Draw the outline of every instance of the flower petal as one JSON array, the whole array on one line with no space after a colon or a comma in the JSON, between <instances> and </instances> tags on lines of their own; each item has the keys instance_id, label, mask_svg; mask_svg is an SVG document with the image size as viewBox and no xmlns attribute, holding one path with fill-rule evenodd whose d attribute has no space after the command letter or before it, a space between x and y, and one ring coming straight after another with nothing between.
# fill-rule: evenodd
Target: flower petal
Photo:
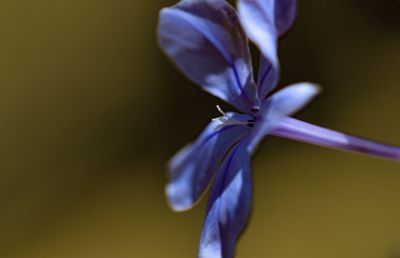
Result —
<instances>
[{"instance_id":1,"label":"flower petal","mask_svg":"<svg viewBox=\"0 0 400 258\"><path fill-rule=\"evenodd\" d=\"M270 133L272 135L282 137L308 143L341 150L354 152L400 161L400 146L395 146L373 141L350 135L339 132L321 127L288 117L285 117L276 129Z\"/></svg>"},{"instance_id":2,"label":"flower petal","mask_svg":"<svg viewBox=\"0 0 400 258\"><path fill-rule=\"evenodd\" d=\"M245 146L246 143L240 143L231 150L218 170L215 181L212 186L208 205L207 214L203 228L199 251L199 258L232 258L236 241L244 228L247 222L251 207L252 184L250 166L250 158Z\"/></svg>"},{"instance_id":3,"label":"flower petal","mask_svg":"<svg viewBox=\"0 0 400 258\"><path fill-rule=\"evenodd\" d=\"M260 99L264 99L276 86L278 82L279 78L279 65L278 63L274 64L270 62L268 58L261 56L261 58L259 70L257 80L258 93L260 97Z\"/></svg>"},{"instance_id":4,"label":"flower petal","mask_svg":"<svg viewBox=\"0 0 400 258\"><path fill-rule=\"evenodd\" d=\"M296 11L296 0L239 0L238 3L239 17L242 25L247 35L255 44L259 46L263 56L261 59L260 69L258 75L258 92L261 99L265 98L268 93L275 87L278 79L279 71L279 64L277 56L277 41L278 37L287 31L291 26L294 20Z\"/></svg>"},{"instance_id":5,"label":"flower petal","mask_svg":"<svg viewBox=\"0 0 400 258\"><path fill-rule=\"evenodd\" d=\"M295 19L297 6L297 1L295 0L275 0L275 25L278 31L278 34L281 35L285 33L289 30L293 23Z\"/></svg>"},{"instance_id":6,"label":"flower petal","mask_svg":"<svg viewBox=\"0 0 400 258\"><path fill-rule=\"evenodd\" d=\"M169 176L170 180L166 188L166 193L170 204L175 211L182 211L191 208L200 197L209 184L217 169L219 163L232 145L233 145L246 135L249 134L250 129L242 125L228 125L218 129L219 121L212 121L206 128L195 142L185 147L172 158L169 164ZM228 113L229 116L236 117L232 113ZM238 115L243 116L250 117L246 115Z\"/></svg>"},{"instance_id":7,"label":"flower petal","mask_svg":"<svg viewBox=\"0 0 400 258\"><path fill-rule=\"evenodd\" d=\"M165 8L161 11L158 29L159 44L166 54L189 79L203 87L203 89L233 105L241 111L248 112L253 108L258 108L260 104L257 94L257 90L254 81L250 54L246 37L241 27L234 9L223 0L206 0L200 1L184 0L169 8Z\"/></svg>"},{"instance_id":8,"label":"flower petal","mask_svg":"<svg viewBox=\"0 0 400 258\"><path fill-rule=\"evenodd\" d=\"M262 139L279 125L282 119L296 112L302 108L314 97L320 92L319 86L309 83L298 83L289 86L277 92L267 99L263 104L260 112L256 119L257 121L251 135L251 141L248 146L248 149L251 153L255 151L257 145Z\"/></svg>"}]
</instances>

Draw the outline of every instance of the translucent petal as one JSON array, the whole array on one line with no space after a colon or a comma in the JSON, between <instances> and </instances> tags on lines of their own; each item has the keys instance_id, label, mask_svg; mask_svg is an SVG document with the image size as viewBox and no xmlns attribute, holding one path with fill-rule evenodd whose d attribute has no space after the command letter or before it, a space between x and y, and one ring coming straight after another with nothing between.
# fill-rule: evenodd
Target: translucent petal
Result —
<instances>
[{"instance_id":1,"label":"translucent petal","mask_svg":"<svg viewBox=\"0 0 400 258\"><path fill-rule=\"evenodd\" d=\"M239 23L235 10L226 2L222 0L205 0L201 1L183 0L172 7L163 9L160 13L158 32L159 43L161 47L168 56L186 76L194 82L202 86L204 90L226 101L240 110L248 113L253 108L259 108L260 103L254 81L251 61L247 39Z\"/></svg>"},{"instance_id":2,"label":"translucent petal","mask_svg":"<svg viewBox=\"0 0 400 258\"><path fill-rule=\"evenodd\" d=\"M244 228L247 222L251 207L252 184L250 166L250 157L245 147L246 143L240 143L233 148L227 156L218 171L214 182L211 189L206 217L202 233L199 250L199 258L232 258L234 253L235 244L240 234Z\"/></svg>"},{"instance_id":3,"label":"translucent petal","mask_svg":"<svg viewBox=\"0 0 400 258\"><path fill-rule=\"evenodd\" d=\"M244 125L228 125L221 128L217 127L220 123L217 121L212 121L205 129L194 143L189 145L184 148L173 157L169 163L169 182L166 188L166 193L170 204L174 210L179 211L185 210L191 208L200 197L209 184L217 169L220 162L232 145L233 145L245 136L249 134L250 129ZM251 119L246 115L236 115L228 112L227 116L236 119Z\"/></svg>"}]
</instances>

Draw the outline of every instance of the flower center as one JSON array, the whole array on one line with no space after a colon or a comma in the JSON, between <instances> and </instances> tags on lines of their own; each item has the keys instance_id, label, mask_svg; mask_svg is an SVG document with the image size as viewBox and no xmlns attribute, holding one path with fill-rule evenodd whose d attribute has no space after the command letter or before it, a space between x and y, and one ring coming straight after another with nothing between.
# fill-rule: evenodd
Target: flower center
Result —
<instances>
[{"instance_id":1,"label":"flower center","mask_svg":"<svg viewBox=\"0 0 400 258\"><path fill-rule=\"evenodd\" d=\"M238 119L233 118L233 117L232 113L225 113L221 108L219 105L216 105L217 110L223 115L220 117L214 118L211 120L218 123L215 129L219 129L225 126L230 125L245 125L248 127L252 128L254 125L255 121L254 119L250 119L246 121L236 120Z\"/></svg>"}]
</instances>

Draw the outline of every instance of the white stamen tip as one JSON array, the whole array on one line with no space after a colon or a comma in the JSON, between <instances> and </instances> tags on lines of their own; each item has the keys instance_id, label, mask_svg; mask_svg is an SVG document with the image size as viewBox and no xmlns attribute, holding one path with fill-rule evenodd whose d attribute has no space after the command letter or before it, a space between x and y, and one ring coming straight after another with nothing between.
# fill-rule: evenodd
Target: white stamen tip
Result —
<instances>
[{"instance_id":1,"label":"white stamen tip","mask_svg":"<svg viewBox=\"0 0 400 258\"><path fill-rule=\"evenodd\" d=\"M216 105L217 110L224 116L226 115L226 114L219 105Z\"/></svg>"},{"instance_id":2,"label":"white stamen tip","mask_svg":"<svg viewBox=\"0 0 400 258\"><path fill-rule=\"evenodd\" d=\"M213 118L212 121L218 123L215 128L215 129L219 129L225 126L230 125L245 125L249 122L245 121L243 121L232 119L232 117L223 111L219 105L216 105L217 110L223 115L221 117Z\"/></svg>"}]
</instances>

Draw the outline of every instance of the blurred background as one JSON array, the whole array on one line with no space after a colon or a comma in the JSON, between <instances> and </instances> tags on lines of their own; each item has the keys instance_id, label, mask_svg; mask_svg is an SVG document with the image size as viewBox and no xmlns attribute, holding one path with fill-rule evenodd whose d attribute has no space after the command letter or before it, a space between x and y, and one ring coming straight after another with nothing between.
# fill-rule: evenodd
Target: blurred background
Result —
<instances>
[{"instance_id":1,"label":"blurred background","mask_svg":"<svg viewBox=\"0 0 400 258\"><path fill-rule=\"evenodd\" d=\"M0 5L0 258L182 258L195 257L204 213L204 200L192 210L184 213L174 213L167 206L163 192L166 181L166 162L181 147L195 137L210 119L219 115L215 107L221 101L203 92L183 77L169 62L157 46L155 33L159 9L175 3L169 0L122 0L106 1L84 0L5 0ZM237 257L312 258L369 258L400 257L400 165L393 162L321 148L269 136L254 160L255 195L253 214L246 232L238 244ZM400 3L395 0L339 0L331 1L309 0L299 2L299 16L292 31L280 41L280 57L283 71L280 85L306 80L322 84L324 92L298 116L307 121L334 129L400 145Z\"/></svg>"}]
</instances>

